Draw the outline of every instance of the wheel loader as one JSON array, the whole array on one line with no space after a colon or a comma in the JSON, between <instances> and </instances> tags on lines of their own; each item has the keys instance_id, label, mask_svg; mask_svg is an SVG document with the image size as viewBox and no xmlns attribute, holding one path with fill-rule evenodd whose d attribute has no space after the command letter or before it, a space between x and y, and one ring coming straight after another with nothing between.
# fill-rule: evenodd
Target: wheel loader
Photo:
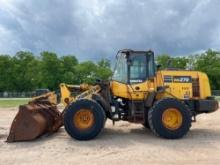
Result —
<instances>
[{"instance_id":1,"label":"wheel loader","mask_svg":"<svg viewBox=\"0 0 220 165\"><path fill-rule=\"evenodd\" d=\"M113 121L113 123L121 120L130 122L140 124L149 129L157 136L168 139L175 139L182 138L189 130L193 121L195 121L197 115L204 113L210 113L216 111L219 107L218 103L211 94L209 81L206 74L198 71L184 70L169 68L162 70L158 69L155 63L153 51L136 51L128 49L118 51L116 58L116 65L114 69L113 75L110 81L104 81L100 80L93 84L69 85L63 83L60 84L61 100L65 107L63 111L59 112L56 107L56 103L44 95L34 98L29 104L21 106L19 111L12 124L10 133L8 138L8 142L30 140L34 139L44 134L55 132L63 125L67 133L73 138L79 140L89 140L95 138L103 129L107 118Z\"/></svg>"}]
</instances>

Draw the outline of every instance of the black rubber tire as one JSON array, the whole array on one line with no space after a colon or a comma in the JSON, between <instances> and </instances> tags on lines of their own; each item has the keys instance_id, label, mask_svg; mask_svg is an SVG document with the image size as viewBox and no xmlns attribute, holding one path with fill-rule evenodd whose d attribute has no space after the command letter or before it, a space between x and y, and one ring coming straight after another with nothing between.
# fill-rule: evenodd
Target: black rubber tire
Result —
<instances>
[{"instance_id":1,"label":"black rubber tire","mask_svg":"<svg viewBox=\"0 0 220 165\"><path fill-rule=\"evenodd\" d=\"M150 128L154 134L155 134L158 136L169 139L177 139L181 138L187 134L191 126L192 118L191 112L184 103L181 102L176 99L170 98L165 98L156 102L150 110L149 109L148 116L148 120ZM179 110L179 111L182 115L182 124L179 128L175 130L171 130L163 126L162 119L162 115L165 110L169 108L175 108Z\"/></svg>"},{"instance_id":2,"label":"black rubber tire","mask_svg":"<svg viewBox=\"0 0 220 165\"><path fill-rule=\"evenodd\" d=\"M67 133L73 138L79 140L89 140L94 138L100 133L104 126L106 118L105 113L102 107L96 102L92 100L85 99L81 99L75 102L70 105L69 106L64 114L64 127ZM92 112L94 116L94 120L95 120L94 124L91 128L84 130L83 131L76 128L73 122L73 118L76 112L80 110L81 109L90 109Z\"/></svg>"}]
</instances>

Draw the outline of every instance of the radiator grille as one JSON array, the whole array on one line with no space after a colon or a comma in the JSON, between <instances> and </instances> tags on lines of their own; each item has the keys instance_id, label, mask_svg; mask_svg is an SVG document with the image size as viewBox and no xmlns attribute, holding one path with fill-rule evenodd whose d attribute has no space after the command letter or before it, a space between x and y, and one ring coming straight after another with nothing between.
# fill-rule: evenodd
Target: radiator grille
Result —
<instances>
[{"instance_id":1,"label":"radiator grille","mask_svg":"<svg viewBox=\"0 0 220 165\"><path fill-rule=\"evenodd\" d=\"M193 97L200 97L200 89L199 82L199 78L193 78L192 81Z\"/></svg>"}]
</instances>

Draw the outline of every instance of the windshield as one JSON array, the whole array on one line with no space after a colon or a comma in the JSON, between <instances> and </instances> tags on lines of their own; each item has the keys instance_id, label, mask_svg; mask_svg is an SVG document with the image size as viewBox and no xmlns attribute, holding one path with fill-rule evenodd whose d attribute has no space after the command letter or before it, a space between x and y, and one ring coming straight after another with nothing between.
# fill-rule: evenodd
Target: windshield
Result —
<instances>
[{"instance_id":1,"label":"windshield","mask_svg":"<svg viewBox=\"0 0 220 165\"><path fill-rule=\"evenodd\" d=\"M127 71L128 67L127 66L127 62L126 55L123 53L119 53L117 57L118 57L114 72L112 79L113 80L115 80L123 83L127 83L128 79L127 75Z\"/></svg>"},{"instance_id":2,"label":"windshield","mask_svg":"<svg viewBox=\"0 0 220 165\"><path fill-rule=\"evenodd\" d=\"M140 53L138 54L132 54L130 57L130 62L131 60L130 67L130 83L139 83L144 81L145 80L146 80L147 75L146 56L145 54L140 54Z\"/></svg>"}]
</instances>

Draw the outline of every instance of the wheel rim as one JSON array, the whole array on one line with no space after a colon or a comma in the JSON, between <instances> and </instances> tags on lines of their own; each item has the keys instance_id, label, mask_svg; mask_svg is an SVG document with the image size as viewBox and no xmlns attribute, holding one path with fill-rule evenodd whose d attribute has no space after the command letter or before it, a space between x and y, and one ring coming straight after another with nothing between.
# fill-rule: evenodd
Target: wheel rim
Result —
<instances>
[{"instance_id":1,"label":"wheel rim","mask_svg":"<svg viewBox=\"0 0 220 165\"><path fill-rule=\"evenodd\" d=\"M91 128L94 123L94 116L92 112L90 111L92 110L86 109L82 109L78 111L77 111L74 116L73 121L74 124L77 129L83 130Z\"/></svg>"},{"instance_id":2,"label":"wheel rim","mask_svg":"<svg viewBox=\"0 0 220 165\"><path fill-rule=\"evenodd\" d=\"M165 128L166 126L166 128L171 130L175 130L179 128L180 128L180 127L182 124L182 115L178 109L174 108L169 108L165 110L162 115L162 122Z\"/></svg>"}]
</instances>

